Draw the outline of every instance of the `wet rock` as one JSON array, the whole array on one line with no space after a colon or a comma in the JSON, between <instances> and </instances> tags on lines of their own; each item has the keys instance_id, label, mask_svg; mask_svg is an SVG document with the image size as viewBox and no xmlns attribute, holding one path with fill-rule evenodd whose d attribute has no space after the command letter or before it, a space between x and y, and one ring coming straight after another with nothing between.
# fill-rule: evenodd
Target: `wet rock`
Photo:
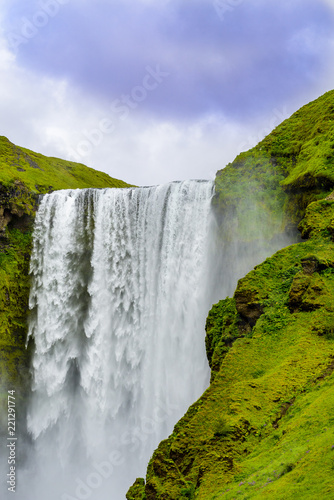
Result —
<instances>
[{"instance_id":1,"label":"wet rock","mask_svg":"<svg viewBox=\"0 0 334 500\"><path fill-rule=\"evenodd\" d=\"M8 224L12 219L12 216L9 211L4 208L5 207L0 207L0 232L4 232L4 231Z\"/></svg>"}]
</instances>

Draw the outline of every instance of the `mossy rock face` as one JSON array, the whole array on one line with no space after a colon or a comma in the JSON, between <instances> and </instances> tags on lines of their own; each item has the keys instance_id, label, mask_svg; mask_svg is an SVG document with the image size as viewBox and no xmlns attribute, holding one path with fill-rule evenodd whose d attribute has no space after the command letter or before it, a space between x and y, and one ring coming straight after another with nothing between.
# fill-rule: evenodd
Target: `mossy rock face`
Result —
<instances>
[{"instance_id":1,"label":"mossy rock face","mask_svg":"<svg viewBox=\"0 0 334 500\"><path fill-rule=\"evenodd\" d=\"M239 281L233 297L222 300L209 311L206 327L206 348L212 375L210 386L176 425L172 434L154 453L147 471L145 491L152 499L183 498L185 494L197 500L210 500L243 498L289 500L297 498L331 500L334 459L333 407L334 403L334 222L334 165L332 158L334 131L334 92L329 92L293 115L255 148L241 155L217 175L215 204L217 216L227 241L237 240L243 246L269 240L298 226L305 241L282 248Z\"/></svg>"},{"instance_id":2,"label":"mossy rock face","mask_svg":"<svg viewBox=\"0 0 334 500\"><path fill-rule=\"evenodd\" d=\"M206 336L205 340L206 346L206 350L209 363L213 375L219 370L221 363L229 349L237 338L244 335L243 323L237 311L234 299L226 298L213 306L209 313L206 322Z\"/></svg>"},{"instance_id":3,"label":"mossy rock face","mask_svg":"<svg viewBox=\"0 0 334 500\"><path fill-rule=\"evenodd\" d=\"M320 308L325 305L325 300L327 293L327 289L325 281L320 277L319 273L311 274L299 273L294 279L289 294L289 302L288 300L289 307L292 312L303 311L312 311Z\"/></svg>"},{"instance_id":4,"label":"mossy rock face","mask_svg":"<svg viewBox=\"0 0 334 500\"><path fill-rule=\"evenodd\" d=\"M334 241L334 200L326 198L317 202L313 202L307 207L304 219L300 222L299 227L303 238L307 239L311 236L321 235L325 237L328 236Z\"/></svg>"},{"instance_id":5,"label":"mossy rock face","mask_svg":"<svg viewBox=\"0 0 334 500\"><path fill-rule=\"evenodd\" d=\"M261 295L257 289L242 286L244 281L240 280L237 287L234 297L236 302L236 308L241 317L252 327L254 326L257 320L263 313L263 308L259 300Z\"/></svg>"},{"instance_id":6,"label":"mossy rock face","mask_svg":"<svg viewBox=\"0 0 334 500\"><path fill-rule=\"evenodd\" d=\"M145 500L145 480L142 478L137 478L135 482L131 488L129 490L126 495L126 499L129 500L137 500L135 499Z\"/></svg>"}]
</instances>

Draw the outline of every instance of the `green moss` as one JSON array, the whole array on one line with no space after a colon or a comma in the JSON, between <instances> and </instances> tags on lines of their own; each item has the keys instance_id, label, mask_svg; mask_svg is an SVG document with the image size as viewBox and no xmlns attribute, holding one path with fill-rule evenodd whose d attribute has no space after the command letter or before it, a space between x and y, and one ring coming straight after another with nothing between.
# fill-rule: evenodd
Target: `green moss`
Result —
<instances>
[{"instance_id":1,"label":"green moss","mask_svg":"<svg viewBox=\"0 0 334 500\"><path fill-rule=\"evenodd\" d=\"M18 229L7 230L7 239L6 250L0 253L0 378L1 382L0 389L1 394L0 401L0 411L1 419L6 414L7 396L7 390L15 390L16 402L23 416L23 401L29 391L29 376L28 371L29 351L25 349L25 343L27 327L27 321L29 286L29 280L28 275L31 245L31 233L22 234Z\"/></svg>"},{"instance_id":2,"label":"green moss","mask_svg":"<svg viewBox=\"0 0 334 500\"><path fill-rule=\"evenodd\" d=\"M28 302L29 280L28 275L31 245L31 233L22 234L18 229L7 230L8 245L7 243L6 251L0 254L0 310L1 314L0 331L0 345L7 345L16 346L21 345L25 338L26 321L28 308Z\"/></svg>"},{"instance_id":3,"label":"green moss","mask_svg":"<svg viewBox=\"0 0 334 500\"><path fill-rule=\"evenodd\" d=\"M312 203L307 207L305 217L299 224L299 228L304 238L308 238L312 236L320 235L326 237L328 236L334 239L334 201L325 199L320 201Z\"/></svg>"},{"instance_id":4,"label":"green moss","mask_svg":"<svg viewBox=\"0 0 334 500\"><path fill-rule=\"evenodd\" d=\"M214 429L214 436L217 437L225 437L229 435L232 431L233 429L230 424L229 425L225 417L221 417L215 424Z\"/></svg>"},{"instance_id":5,"label":"green moss","mask_svg":"<svg viewBox=\"0 0 334 500\"><path fill-rule=\"evenodd\" d=\"M5 137L0 137L0 183L7 188L13 187L16 184L24 185L30 193L45 193L54 190L63 189L115 187L128 187L129 185L122 181L112 178L105 173L97 171L82 164L67 161L56 158L48 157L14 145Z\"/></svg>"},{"instance_id":6,"label":"green moss","mask_svg":"<svg viewBox=\"0 0 334 500\"><path fill-rule=\"evenodd\" d=\"M288 231L303 218L306 207L312 202L330 193L334 186L334 91L330 91L302 108L281 124L258 145L247 152L241 153L233 162L217 173L216 180L216 196L215 201L219 215L223 222L225 238L233 238L238 237L243 240L250 241L260 238L270 239L283 231Z\"/></svg>"},{"instance_id":7,"label":"green moss","mask_svg":"<svg viewBox=\"0 0 334 500\"><path fill-rule=\"evenodd\" d=\"M229 348L235 339L242 335L238 327L239 318L237 312L234 299L227 298L212 306L206 321L206 338L205 338L207 357L213 374L219 370L221 363Z\"/></svg>"},{"instance_id":8,"label":"green moss","mask_svg":"<svg viewBox=\"0 0 334 500\"><path fill-rule=\"evenodd\" d=\"M135 482L131 488L129 490L126 495L127 500L145 500L145 480L142 478L137 478Z\"/></svg>"}]
</instances>

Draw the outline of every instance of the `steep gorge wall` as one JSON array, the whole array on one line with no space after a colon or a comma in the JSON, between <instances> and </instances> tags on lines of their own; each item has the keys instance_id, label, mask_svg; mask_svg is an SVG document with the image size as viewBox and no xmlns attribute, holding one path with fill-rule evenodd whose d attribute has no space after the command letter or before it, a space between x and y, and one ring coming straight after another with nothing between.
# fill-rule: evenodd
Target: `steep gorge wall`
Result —
<instances>
[{"instance_id":1,"label":"steep gorge wall","mask_svg":"<svg viewBox=\"0 0 334 500\"><path fill-rule=\"evenodd\" d=\"M180 499L185 498L205 500L220 498L331 499L334 462L334 441L332 409L334 402L334 197L332 193L334 186L334 92L332 91L304 107L278 127L255 148L238 156L235 161L217 174L215 204L222 231L222 243L228 253L241 256L248 251L260 252L263 245L284 246L287 237L297 242L280 250L240 280L232 297L221 300L209 313L206 328L206 348L212 374L209 388L176 425L171 436L162 442L154 453L148 466L146 479L138 479L128 492L128 500ZM302 242L297 236L297 226L306 242Z\"/></svg>"}]
</instances>

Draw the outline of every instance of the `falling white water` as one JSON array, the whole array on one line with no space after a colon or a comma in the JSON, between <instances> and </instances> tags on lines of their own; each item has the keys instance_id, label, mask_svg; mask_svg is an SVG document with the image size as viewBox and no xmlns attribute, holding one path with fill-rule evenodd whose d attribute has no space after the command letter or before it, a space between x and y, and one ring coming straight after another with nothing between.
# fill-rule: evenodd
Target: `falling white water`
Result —
<instances>
[{"instance_id":1,"label":"falling white water","mask_svg":"<svg viewBox=\"0 0 334 500\"><path fill-rule=\"evenodd\" d=\"M208 383L209 371L205 353L205 320L212 303L210 292L210 244L212 227L211 202L213 183L209 181L186 181L162 186L144 188L60 191L44 196L36 217L31 265L32 285L30 300L31 313L29 335L34 341L32 398L28 418L28 429L34 440L29 462L35 465L21 480L18 500L72 500L76 499L121 500L136 477L144 476L147 463L156 445L171 432L176 421L201 394Z\"/></svg>"}]
</instances>

